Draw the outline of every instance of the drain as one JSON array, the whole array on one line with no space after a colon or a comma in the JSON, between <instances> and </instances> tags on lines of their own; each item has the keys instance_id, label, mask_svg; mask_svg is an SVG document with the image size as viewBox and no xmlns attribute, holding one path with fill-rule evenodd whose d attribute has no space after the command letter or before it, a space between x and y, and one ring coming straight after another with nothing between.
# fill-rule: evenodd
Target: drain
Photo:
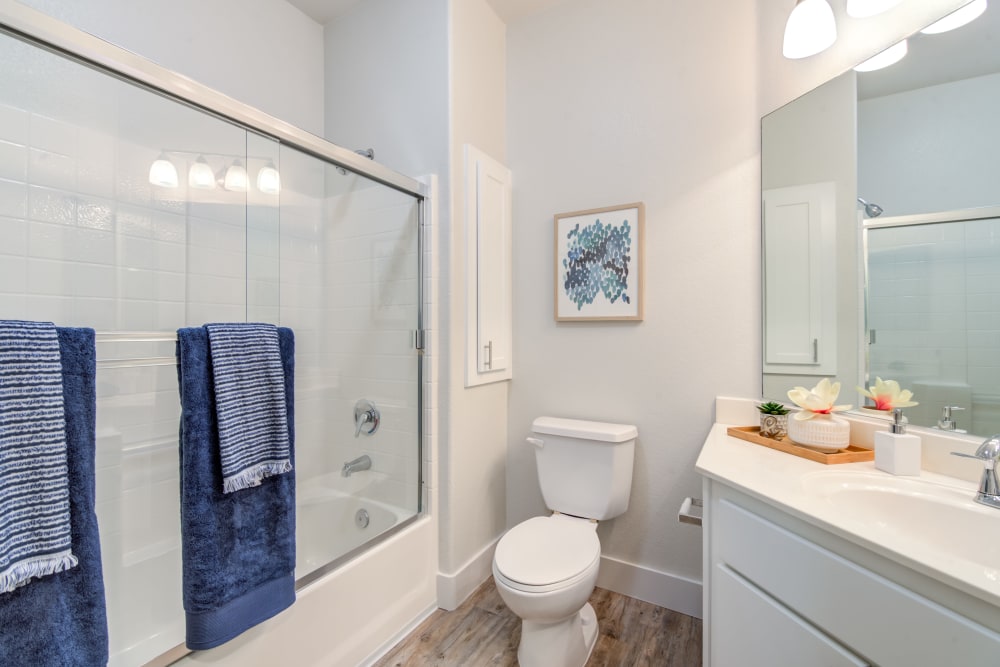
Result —
<instances>
[{"instance_id":1,"label":"drain","mask_svg":"<svg viewBox=\"0 0 1000 667\"><path fill-rule=\"evenodd\" d=\"M361 529L367 528L370 522L369 513L364 509L359 509L355 515L355 523L358 528Z\"/></svg>"}]
</instances>

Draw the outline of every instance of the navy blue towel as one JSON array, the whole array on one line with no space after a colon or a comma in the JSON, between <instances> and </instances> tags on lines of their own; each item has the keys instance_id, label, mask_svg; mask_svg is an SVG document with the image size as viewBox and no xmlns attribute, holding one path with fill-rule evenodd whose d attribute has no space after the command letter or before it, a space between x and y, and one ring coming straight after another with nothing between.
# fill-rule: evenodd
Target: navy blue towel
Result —
<instances>
[{"instance_id":1,"label":"navy blue towel","mask_svg":"<svg viewBox=\"0 0 1000 667\"><path fill-rule=\"evenodd\" d=\"M207 330L201 327L178 330L177 354L181 407L180 452L183 601L186 617L186 645L196 651L218 646L282 611L294 602L295 528L295 472L266 477L259 486L224 494L212 364ZM294 336L290 329L278 328L284 382L290 459L294 465Z\"/></svg>"},{"instance_id":2,"label":"navy blue towel","mask_svg":"<svg viewBox=\"0 0 1000 667\"><path fill-rule=\"evenodd\" d=\"M92 667L107 664L109 656L106 611L98 526L95 510L96 382L95 334L92 329L57 328L61 360L72 553L78 558L78 566L39 579L8 593L0 594L0 665L30 665L34 667Z\"/></svg>"},{"instance_id":3,"label":"navy blue towel","mask_svg":"<svg viewBox=\"0 0 1000 667\"><path fill-rule=\"evenodd\" d=\"M79 563L71 551L69 496L61 358L58 334L54 323L0 320L0 593L9 592L38 578L68 569Z\"/></svg>"},{"instance_id":4,"label":"navy blue towel","mask_svg":"<svg viewBox=\"0 0 1000 667\"><path fill-rule=\"evenodd\" d=\"M291 471L283 369L277 327L271 324L245 323L205 324L209 338L217 413L224 492L228 493L259 485L265 477Z\"/></svg>"}]
</instances>

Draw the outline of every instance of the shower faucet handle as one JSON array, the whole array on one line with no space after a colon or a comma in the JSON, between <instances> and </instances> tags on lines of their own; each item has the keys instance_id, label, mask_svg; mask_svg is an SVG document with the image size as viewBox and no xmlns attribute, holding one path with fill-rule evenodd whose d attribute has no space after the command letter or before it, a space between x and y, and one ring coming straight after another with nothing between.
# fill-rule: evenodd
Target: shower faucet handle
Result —
<instances>
[{"instance_id":1,"label":"shower faucet handle","mask_svg":"<svg viewBox=\"0 0 1000 667\"><path fill-rule=\"evenodd\" d=\"M366 399L360 399L356 404L354 410L354 417L356 428L354 436L358 438L360 434L373 435L380 425L380 414L374 403Z\"/></svg>"}]
</instances>

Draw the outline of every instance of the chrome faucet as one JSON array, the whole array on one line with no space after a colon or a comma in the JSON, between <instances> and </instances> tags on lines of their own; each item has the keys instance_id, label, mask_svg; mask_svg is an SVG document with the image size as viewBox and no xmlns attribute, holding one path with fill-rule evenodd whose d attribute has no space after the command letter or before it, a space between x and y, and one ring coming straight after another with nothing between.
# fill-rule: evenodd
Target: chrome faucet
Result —
<instances>
[{"instance_id":1,"label":"chrome faucet","mask_svg":"<svg viewBox=\"0 0 1000 667\"><path fill-rule=\"evenodd\" d=\"M345 462L342 469L342 477L350 477L355 472L366 470L370 470L372 463L371 458L366 454L351 461Z\"/></svg>"},{"instance_id":2,"label":"chrome faucet","mask_svg":"<svg viewBox=\"0 0 1000 667\"><path fill-rule=\"evenodd\" d=\"M1000 434L992 436L982 443L973 455L957 452L952 452L953 455L981 460L985 466L983 476L975 499L977 503L1000 509L1000 486L997 479L996 470L997 463L1000 458Z\"/></svg>"}]
</instances>

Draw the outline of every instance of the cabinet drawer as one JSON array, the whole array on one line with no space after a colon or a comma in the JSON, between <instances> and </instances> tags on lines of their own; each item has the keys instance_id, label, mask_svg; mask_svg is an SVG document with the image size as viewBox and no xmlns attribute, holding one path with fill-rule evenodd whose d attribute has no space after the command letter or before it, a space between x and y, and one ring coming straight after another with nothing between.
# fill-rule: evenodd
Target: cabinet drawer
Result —
<instances>
[{"instance_id":1,"label":"cabinet drawer","mask_svg":"<svg viewBox=\"0 0 1000 667\"><path fill-rule=\"evenodd\" d=\"M859 566L723 498L714 505L710 527L715 548L714 562L726 564L746 579L865 659L885 667L902 666L910 667L960 664L964 667L996 667L1000 658L1000 635L979 624Z\"/></svg>"},{"instance_id":2,"label":"cabinet drawer","mask_svg":"<svg viewBox=\"0 0 1000 667\"><path fill-rule=\"evenodd\" d=\"M818 667L868 667L869 663L863 661L830 639L821 632L726 566L721 564L715 567L712 579L712 667L774 667L778 665L796 665Z\"/></svg>"}]
</instances>

